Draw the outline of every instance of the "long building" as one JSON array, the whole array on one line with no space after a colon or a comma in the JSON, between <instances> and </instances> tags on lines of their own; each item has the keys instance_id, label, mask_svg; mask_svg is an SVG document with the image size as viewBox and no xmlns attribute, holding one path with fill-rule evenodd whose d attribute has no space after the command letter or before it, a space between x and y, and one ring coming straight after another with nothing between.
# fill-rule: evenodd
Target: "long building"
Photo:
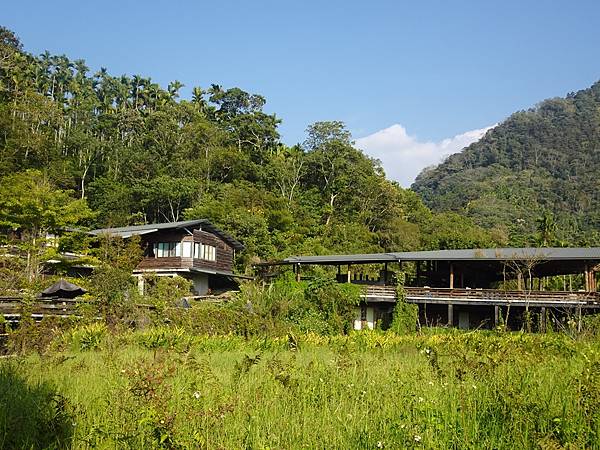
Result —
<instances>
[{"instance_id":1,"label":"long building","mask_svg":"<svg viewBox=\"0 0 600 450\"><path fill-rule=\"evenodd\" d=\"M364 254L308 256L293 256L283 260L258 265L265 271L274 266L291 265L299 280L308 267L316 265L337 266L337 281L364 285L363 303L356 311L355 328L372 328L379 324L384 327L390 320L397 298L395 273L404 272L409 264L412 275L405 289L405 301L419 305L420 323L427 325L445 325L466 328L480 327L489 328L503 324L513 328L520 327L527 316L535 316L535 329L546 330L548 319L558 328L571 318L580 326L582 315L600 310L600 295L597 291L597 274L600 270L600 248L495 248ZM548 290L545 280L562 275L563 284L561 290ZM364 274L377 265L381 268L376 276ZM506 289L511 284L515 287Z\"/></svg>"}]
</instances>

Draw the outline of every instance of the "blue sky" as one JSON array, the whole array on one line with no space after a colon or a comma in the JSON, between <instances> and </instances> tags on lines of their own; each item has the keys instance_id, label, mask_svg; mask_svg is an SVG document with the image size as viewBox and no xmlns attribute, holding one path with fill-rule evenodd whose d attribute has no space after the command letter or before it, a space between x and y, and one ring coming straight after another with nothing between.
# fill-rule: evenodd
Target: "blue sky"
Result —
<instances>
[{"instance_id":1,"label":"blue sky","mask_svg":"<svg viewBox=\"0 0 600 450\"><path fill-rule=\"evenodd\" d=\"M186 2L107 0L102 2L21 0L2 5L0 23L16 31L27 50L37 54L47 50L86 60L93 70L103 66L116 76L124 73L148 76L163 85L176 78L186 85L181 94L186 97L195 85L206 87L215 82L229 88L235 86L267 97L267 109L282 118L281 134L288 145L303 140L306 125L319 120L343 120L368 153L381 157L389 174L403 162L393 158L386 163L386 148L368 149L375 144L367 138L392 126L390 136L421 144L437 145L431 152L452 152L469 140L460 138L464 133L487 128L517 111L549 98L587 87L600 78L600 1L362 1L238 1ZM457 144L444 147L443 142L458 135Z\"/></svg>"}]
</instances>

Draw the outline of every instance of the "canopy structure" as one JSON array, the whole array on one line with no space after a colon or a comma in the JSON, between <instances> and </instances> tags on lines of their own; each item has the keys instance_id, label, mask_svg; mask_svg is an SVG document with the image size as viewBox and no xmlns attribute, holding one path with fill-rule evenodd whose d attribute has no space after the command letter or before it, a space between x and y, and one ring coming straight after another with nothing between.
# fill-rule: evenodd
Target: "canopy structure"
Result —
<instances>
[{"instance_id":1,"label":"canopy structure","mask_svg":"<svg viewBox=\"0 0 600 450\"><path fill-rule=\"evenodd\" d=\"M298 274L302 266L321 265L348 266L348 280L350 280L350 267L369 264L400 264L408 262L415 263L417 270L417 282L434 287L469 287L486 288L495 282L515 277L519 274L537 277L574 274L584 274L585 278L586 290L594 290L595 286L594 273L600 271L600 247L591 248L500 248L447 250L336 255L308 256L292 256L280 261L260 264L256 266L292 265Z\"/></svg>"},{"instance_id":2,"label":"canopy structure","mask_svg":"<svg viewBox=\"0 0 600 450\"><path fill-rule=\"evenodd\" d=\"M86 290L78 286L63 279L61 279L55 283L51 286L46 289L41 293L42 297L51 297L70 298L74 298L81 295L85 294Z\"/></svg>"}]
</instances>

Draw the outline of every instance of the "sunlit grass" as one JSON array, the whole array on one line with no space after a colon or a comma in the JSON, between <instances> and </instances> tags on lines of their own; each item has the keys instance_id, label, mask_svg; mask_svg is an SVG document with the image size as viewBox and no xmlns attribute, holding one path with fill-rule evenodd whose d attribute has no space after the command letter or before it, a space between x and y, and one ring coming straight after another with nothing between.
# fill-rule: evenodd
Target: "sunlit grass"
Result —
<instances>
[{"instance_id":1,"label":"sunlit grass","mask_svg":"<svg viewBox=\"0 0 600 450\"><path fill-rule=\"evenodd\" d=\"M175 330L165 329L111 336L107 333L91 350L78 351L65 335L59 348L43 356L32 355L0 363L18 367L19 374L32 386L42 382L52 386L68 401L66 407L74 425L70 439L74 448L417 448L562 448L598 448L600 427L600 346L595 342L577 342L560 335L495 334L478 332L403 336L387 333L358 333L353 335L329 337L306 335L284 338L192 337Z\"/></svg>"}]
</instances>

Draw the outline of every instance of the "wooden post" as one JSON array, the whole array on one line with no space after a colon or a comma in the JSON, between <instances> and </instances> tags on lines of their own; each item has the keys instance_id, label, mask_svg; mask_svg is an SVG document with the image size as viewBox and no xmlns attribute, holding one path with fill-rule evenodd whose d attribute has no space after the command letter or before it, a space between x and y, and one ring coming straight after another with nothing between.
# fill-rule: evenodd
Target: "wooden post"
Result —
<instances>
[{"instance_id":1,"label":"wooden post","mask_svg":"<svg viewBox=\"0 0 600 450\"><path fill-rule=\"evenodd\" d=\"M522 285L522 280L523 278L521 273L519 272L517 275L517 289L518 291L522 291L523 290Z\"/></svg>"},{"instance_id":2,"label":"wooden post","mask_svg":"<svg viewBox=\"0 0 600 450\"><path fill-rule=\"evenodd\" d=\"M347 282L350 283L351 283L351 266L352 265L348 264L347 271Z\"/></svg>"},{"instance_id":3,"label":"wooden post","mask_svg":"<svg viewBox=\"0 0 600 450\"><path fill-rule=\"evenodd\" d=\"M448 304L448 326L451 327L453 326L453 306L452 304Z\"/></svg>"},{"instance_id":4,"label":"wooden post","mask_svg":"<svg viewBox=\"0 0 600 450\"><path fill-rule=\"evenodd\" d=\"M384 275L383 284L383 285L387 285L388 283L388 266L387 262L385 263L384 264L384 272L383 277Z\"/></svg>"},{"instance_id":5,"label":"wooden post","mask_svg":"<svg viewBox=\"0 0 600 450\"><path fill-rule=\"evenodd\" d=\"M300 264L296 264L296 281L299 282L301 281L301 271Z\"/></svg>"},{"instance_id":6,"label":"wooden post","mask_svg":"<svg viewBox=\"0 0 600 450\"><path fill-rule=\"evenodd\" d=\"M454 287L454 268L453 263L450 263L450 278L449 285L450 289L453 289Z\"/></svg>"},{"instance_id":7,"label":"wooden post","mask_svg":"<svg viewBox=\"0 0 600 450\"><path fill-rule=\"evenodd\" d=\"M496 305L494 307L494 327L498 327L499 325L499 307L500 306Z\"/></svg>"},{"instance_id":8,"label":"wooden post","mask_svg":"<svg viewBox=\"0 0 600 450\"><path fill-rule=\"evenodd\" d=\"M546 326L547 318L546 307L541 307L540 330L543 333L547 332L546 331Z\"/></svg>"},{"instance_id":9,"label":"wooden post","mask_svg":"<svg viewBox=\"0 0 600 450\"><path fill-rule=\"evenodd\" d=\"M584 271L585 287L585 291L588 292L590 291L590 280L589 275L588 266L586 263Z\"/></svg>"},{"instance_id":10,"label":"wooden post","mask_svg":"<svg viewBox=\"0 0 600 450\"><path fill-rule=\"evenodd\" d=\"M578 332L581 332L582 328L582 308L580 304L578 307Z\"/></svg>"},{"instance_id":11,"label":"wooden post","mask_svg":"<svg viewBox=\"0 0 600 450\"><path fill-rule=\"evenodd\" d=\"M420 271L421 273L420 266L420 261L417 261L416 264L416 286L420 286Z\"/></svg>"}]
</instances>

